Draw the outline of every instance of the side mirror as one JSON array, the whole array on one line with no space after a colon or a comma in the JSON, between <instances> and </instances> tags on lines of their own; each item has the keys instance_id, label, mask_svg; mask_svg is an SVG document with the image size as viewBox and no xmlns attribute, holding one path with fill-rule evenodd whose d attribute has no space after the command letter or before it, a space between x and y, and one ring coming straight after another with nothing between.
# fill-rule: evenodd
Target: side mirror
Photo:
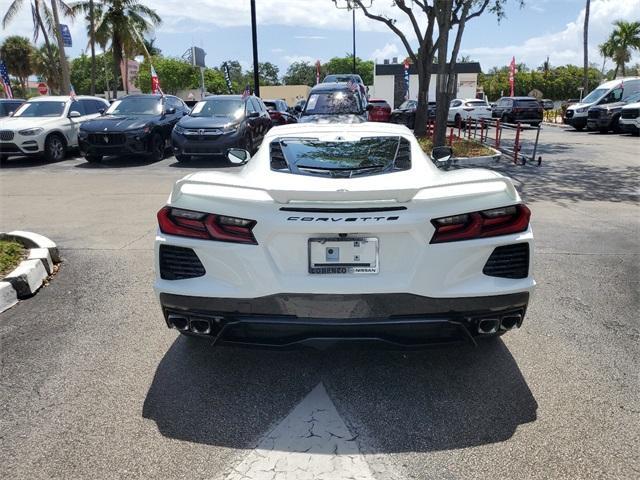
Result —
<instances>
[{"instance_id":1,"label":"side mirror","mask_svg":"<svg viewBox=\"0 0 640 480\"><path fill-rule=\"evenodd\" d=\"M246 164L249 160L251 156L247 150L236 148L231 148L227 150L227 157L232 164L238 165L242 165Z\"/></svg>"},{"instance_id":2,"label":"side mirror","mask_svg":"<svg viewBox=\"0 0 640 480\"><path fill-rule=\"evenodd\" d=\"M101 114L99 115L104 115L104 114L106 110L107 109L102 108L97 111Z\"/></svg>"},{"instance_id":3,"label":"side mirror","mask_svg":"<svg viewBox=\"0 0 640 480\"><path fill-rule=\"evenodd\" d=\"M294 107L294 111L298 113L301 113L302 111L302 107L299 105L297 105Z\"/></svg>"},{"instance_id":4,"label":"side mirror","mask_svg":"<svg viewBox=\"0 0 640 480\"><path fill-rule=\"evenodd\" d=\"M434 161L438 163L445 163L449 161L453 156L453 151L451 147L447 146L440 146L432 148L431 156Z\"/></svg>"},{"instance_id":5,"label":"side mirror","mask_svg":"<svg viewBox=\"0 0 640 480\"><path fill-rule=\"evenodd\" d=\"M13 111L10 111L8 114L9 117L12 117L14 113Z\"/></svg>"},{"instance_id":6,"label":"side mirror","mask_svg":"<svg viewBox=\"0 0 640 480\"><path fill-rule=\"evenodd\" d=\"M80 112L76 111L71 111L68 116L70 117L68 118L77 118L81 116Z\"/></svg>"},{"instance_id":7,"label":"side mirror","mask_svg":"<svg viewBox=\"0 0 640 480\"><path fill-rule=\"evenodd\" d=\"M176 110L175 108L171 107L165 109L164 113L167 115L175 114Z\"/></svg>"}]
</instances>

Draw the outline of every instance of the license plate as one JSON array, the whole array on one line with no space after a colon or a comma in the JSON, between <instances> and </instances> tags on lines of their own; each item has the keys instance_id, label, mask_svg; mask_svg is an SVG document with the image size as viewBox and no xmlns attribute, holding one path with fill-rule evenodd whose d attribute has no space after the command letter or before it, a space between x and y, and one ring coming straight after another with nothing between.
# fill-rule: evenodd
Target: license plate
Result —
<instances>
[{"instance_id":1,"label":"license plate","mask_svg":"<svg viewBox=\"0 0 640 480\"><path fill-rule=\"evenodd\" d=\"M309 274L375 274L379 272L378 251L378 238L372 237L365 237L361 238L310 238L308 242Z\"/></svg>"}]
</instances>

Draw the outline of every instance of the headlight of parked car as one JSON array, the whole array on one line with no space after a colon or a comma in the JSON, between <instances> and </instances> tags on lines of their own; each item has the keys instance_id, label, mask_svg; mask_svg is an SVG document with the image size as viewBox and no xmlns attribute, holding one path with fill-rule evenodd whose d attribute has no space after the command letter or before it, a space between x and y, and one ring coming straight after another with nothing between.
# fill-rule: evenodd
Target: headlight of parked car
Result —
<instances>
[{"instance_id":1,"label":"headlight of parked car","mask_svg":"<svg viewBox=\"0 0 640 480\"><path fill-rule=\"evenodd\" d=\"M582 107L584 108L580 108L576 109L576 112L579 113L583 113L587 112L587 111L589 107Z\"/></svg>"},{"instance_id":2,"label":"headlight of parked car","mask_svg":"<svg viewBox=\"0 0 640 480\"><path fill-rule=\"evenodd\" d=\"M19 134L23 136L32 136L37 135L43 132L45 130L42 128L31 128L27 129L18 131Z\"/></svg>"},{"instance_id":3,"label":"headlight of parked car","mask_svg":"<svg viewBox=\"0 0 640 480\"><path fill-rule=\"evenodd\" d=\"M145 127L133 130L128 131L127 133L130 135L134 135L138 136L146 134L150 132L152 127L146 126Z\"/></svg>"},{"instance_id":4,"label":"headlight of parked car","mask_svg":"<svg viewBox=\"0 0 640 480\"><path fill-rule=\"evenodd\" d=\"M173 129L173 133L174 132L177 134L183 135L185 131L185 129L176 124Z\"/></svg>"},{"instance_id":5,"label":"headlight of parked car","mask_svg":"<svg viewBox=\"0 0 640 480\"><path fill-rule=\"evenodd\" d=\"M228 124L224 126L223 131L225 133L235 132L238 129L239 125L240 124Z\"/></svg>"}]
</instances>

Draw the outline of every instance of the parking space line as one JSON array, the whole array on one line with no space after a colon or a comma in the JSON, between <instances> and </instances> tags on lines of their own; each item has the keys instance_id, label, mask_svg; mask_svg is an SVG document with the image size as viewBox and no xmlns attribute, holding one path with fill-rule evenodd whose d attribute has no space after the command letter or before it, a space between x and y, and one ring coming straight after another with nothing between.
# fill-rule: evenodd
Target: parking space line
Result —
<instances>
[{"instance_id":1,"label":"parking space line","mask_svg":"<svg viewBox=\"0 0 640 480\"><path fill-rule=\"evenodd\" d=\"M282 480L286 479L333 480L347 479L360 480L373 480L373 476L369 467L358 447L355 436L350 432L327 393L324 385L320 383L276 426L259 442L258 446L239 463L226 478L227 480L258 479Z\"/></svg>"}]
</instances>

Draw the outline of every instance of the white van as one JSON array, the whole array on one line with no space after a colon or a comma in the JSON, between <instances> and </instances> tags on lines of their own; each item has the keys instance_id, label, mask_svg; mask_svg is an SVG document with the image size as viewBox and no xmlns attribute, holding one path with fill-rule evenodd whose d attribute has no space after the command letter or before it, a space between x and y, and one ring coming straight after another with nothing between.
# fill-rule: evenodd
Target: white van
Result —
<instances>
[{"instance_id":1,"label":"white van","mask_svg":"<svg viewBox=\"0 0 640 480\"><path fill-rule=\"evenodd\" d=\"M632 133L636 135L640 135L640 102L636 102L627 105L622 108L621 115L619 121L620 129L624 132Z\"/></svg>"},{"instance_id":2,"label":"white van","mask_svg":"<svg viewBox=\"0 0 640 480\"><path fill-rule=\"evenodd\" d=\"M622 101L635 93L640 92L640 77L625 77L606 82L602 84L592 91L577 104L572 105L567 108L563 123L573 126L577 130L581 130L587 125L588 109L593 106Z\"/></svg>"}]
</instances>

